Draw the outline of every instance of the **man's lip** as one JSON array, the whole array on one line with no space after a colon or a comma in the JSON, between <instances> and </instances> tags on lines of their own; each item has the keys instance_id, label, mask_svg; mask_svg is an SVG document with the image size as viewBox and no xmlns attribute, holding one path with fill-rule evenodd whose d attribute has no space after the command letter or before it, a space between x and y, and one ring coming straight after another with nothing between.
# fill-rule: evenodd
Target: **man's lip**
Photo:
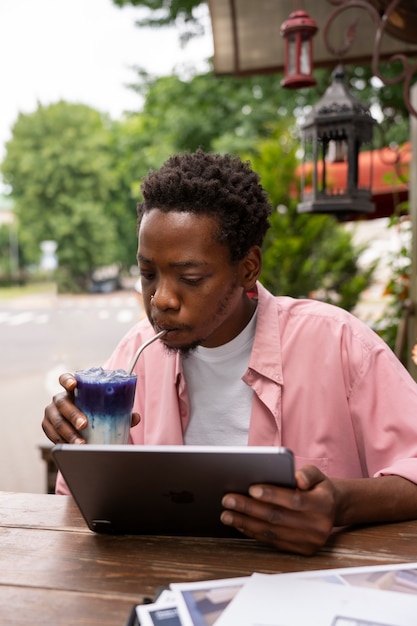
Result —
<instances>
[{"instance_id":1,"label":"man's lip","mask_svg":"<svg viewBox=\"0 0 417 626\"><path fill-rule=\"evenodd\" d=\"M158 331L156 332L165 331L166 335L163 336L165 337L170 333L174 332L179 329L174 327L170 327L162 325L156 324L154 328Z\"/></svg>"}]
</instances>

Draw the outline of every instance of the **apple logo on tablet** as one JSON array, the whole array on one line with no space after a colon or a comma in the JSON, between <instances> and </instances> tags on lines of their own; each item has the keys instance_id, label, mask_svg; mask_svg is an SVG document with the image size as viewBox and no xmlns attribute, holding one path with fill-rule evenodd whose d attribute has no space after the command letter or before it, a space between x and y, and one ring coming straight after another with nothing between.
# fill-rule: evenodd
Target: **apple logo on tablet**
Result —
<instances>
[{"instance_id":1,"label":"apple logo on tablet","mask_svg":"<svg viewBox=\"0 0 417 626\"><path fill-rule=\"evenodd\" d=\"M189 504L194 502L194 497L193 493L189 491L184 490L182 491L171 491L167 494L173 503L180 504Z\"/></svg>"}]
</instances>

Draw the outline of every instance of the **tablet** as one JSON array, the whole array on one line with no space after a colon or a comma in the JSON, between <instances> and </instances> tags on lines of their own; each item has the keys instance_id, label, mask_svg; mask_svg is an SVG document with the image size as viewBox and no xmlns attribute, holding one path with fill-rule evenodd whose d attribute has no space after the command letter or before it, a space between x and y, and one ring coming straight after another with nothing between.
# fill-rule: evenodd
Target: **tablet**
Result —
<instances>
[{"instance_id":1,"label":"tablet","mask_svg":"<svg viewBox=\"0 0 417 626\"><path fill-rule=\"evenodd\" d=\"M285 447L247 447L185 446L100 445L88 444L83 445L57 444L52 450L53 457L67 484L89 528L96 533L201 536L221 537L242 536L235 530L222 524L220 520L222 496L227 492L247 493L250 485L257 483L267 483L295 488L293 453Z\"/></svg>"}]
</instances>

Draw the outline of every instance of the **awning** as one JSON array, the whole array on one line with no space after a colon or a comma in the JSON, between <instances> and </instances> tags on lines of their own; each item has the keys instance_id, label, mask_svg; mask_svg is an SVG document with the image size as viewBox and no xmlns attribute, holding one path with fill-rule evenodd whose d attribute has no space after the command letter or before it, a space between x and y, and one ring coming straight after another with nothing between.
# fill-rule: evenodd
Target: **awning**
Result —
<instances>
[{"instance_id":1,"label":"awning","mask_svg":"<svg viewBox=\"0 0 417 626\"><path fill-rule=\"evenodd\" d=\"M213 66L215 74L247 75L265 73L282 73L284 64L284 41L280 33L281 25L295 9L298 3L293 0L208 0L211 19L214 48ZM344 63L370 63L373 53L376 30L374 21L370 13L366 10L355 7L340 14L329 31L329 41L333 47L340 48L355 32L353 48L342 58ZM390 57L394 52L417 56L417 31L415 27L417 12L416 0L402 0L401 4L387 22L386 32L381 40L381 59ZM335 8L328 0L303 0L302 7L317 23L319 30L313 41L314 67L333 67L338 64L338 59L328 51L323 37L326 21ZM368 0L370 4L383 11L387 8L387 0Z\"/></svg>"}]
</instances>

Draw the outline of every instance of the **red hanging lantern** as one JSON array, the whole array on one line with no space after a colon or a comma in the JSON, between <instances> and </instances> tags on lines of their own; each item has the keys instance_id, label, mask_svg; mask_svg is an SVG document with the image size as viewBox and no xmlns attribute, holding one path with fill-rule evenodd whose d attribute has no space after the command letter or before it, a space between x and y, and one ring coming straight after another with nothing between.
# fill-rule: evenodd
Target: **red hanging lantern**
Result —
<instances>
[{"instance_id":1,"label":"red hanging lantern","mask_svg":"<svg viewBox=\"0 0 417 626\"><path fill-rule=\"evenodd\" d=\"M313 60L312 53L313 51L312 40L318 29L316 22L303 10L297 10L290 14L289 18L281 25L281 34L285 40L285 73L284 78L281 82L282 87L293 89L314 86L317 82L312 74L313 68Z\"/></svg>"}]
</instances>

